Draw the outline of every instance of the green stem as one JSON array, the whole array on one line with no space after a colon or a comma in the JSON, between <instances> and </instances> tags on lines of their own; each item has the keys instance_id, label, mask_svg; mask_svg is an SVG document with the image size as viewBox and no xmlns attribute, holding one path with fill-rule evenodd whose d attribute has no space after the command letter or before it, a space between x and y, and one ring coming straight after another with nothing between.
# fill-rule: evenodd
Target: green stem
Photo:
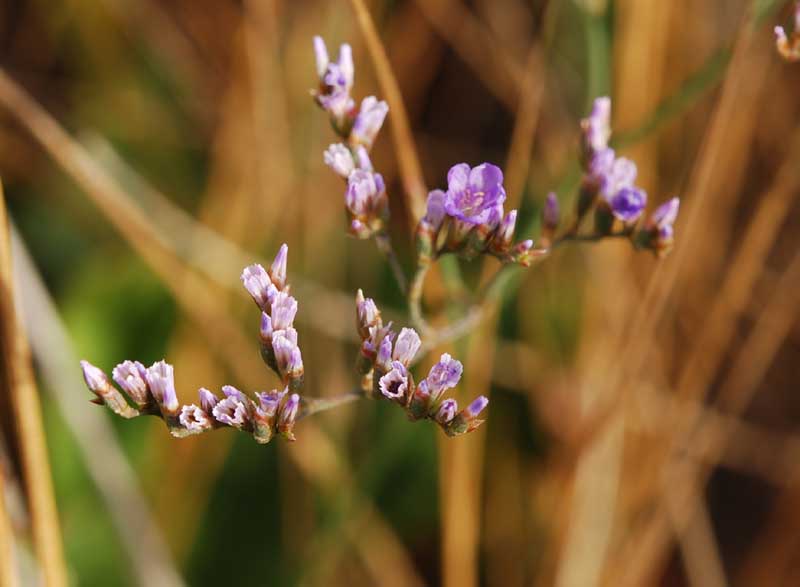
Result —
<instances>
[{"instance_id":1,"label":"green stem","mask_svg":"<svg viewBox=\"0 0 800 587\"><path fill-rule=\"evenodd\" d=\"M304 397L301 401L301 408L297 420L350 403L357 401L366 397L362 390L356 388L344 394L329 398L310 398Z\"/></svg>"},{"instance_id":2,"label":"green stem","mask_svg":"<svg viewBox=\"0 0 800 587\"><path fill-rule=\"evenodd\" d=\"M422 313L422 299L423 287L426 275L431 266L431 262L426 262L418 265L417 270L412 280L408 294L409 311L412 324L425 336L433 332L433 328L426 321Z\"/></svg>"}]
</instances>

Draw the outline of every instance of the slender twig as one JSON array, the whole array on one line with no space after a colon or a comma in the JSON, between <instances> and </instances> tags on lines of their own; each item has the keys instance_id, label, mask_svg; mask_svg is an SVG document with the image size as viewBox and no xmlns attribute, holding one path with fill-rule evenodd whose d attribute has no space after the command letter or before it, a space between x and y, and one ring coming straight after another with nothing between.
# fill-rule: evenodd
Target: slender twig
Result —
<instances>
[{"instance_id":1,"label":"slender twig","mask_svg":"<svg viewBox=\"0 0 800 587\"><path fill-rule=\"evenodd\" d=\"M326 398L310 398L306 397L302 398L301 408L297 418L298 420L321 412L330 410L367 397L362 390L356 388L342 395Z\"/></svg>"},{"instance_id":2,"label":"slender twig","mask_svg":"<svg viewBox=\"0 0 800 587\"><path fill-rule=\"evenodd\" d=\"M58 587L68 585L59 523L38 393L30 359L30 352L25 334L17 318L13 285L10 243L4 197L0 185L0 288L0 351L3 357L2 393L10 398L18 441L26 492L32 525L35 550L42 571L45 584Z\"/></svg>"},{"instance_id":3,"label":"slender twig","mask_svg":"<svg viewBox=\"0 0 800 587\"><path fill-rule=\"evenodd\" d=\"M422 297L425 278L431 266L431 262L419 263L408 292L408 301L410 317L412 323L420 332L424 336L429 335L434 329L424 318L422 310Z\"/></svg>"},{"instance_id":4,"label":"slender twig","mask_svg":"<svg viewBox=\"0 0 800 587\"><path fill-rule=\"evenodd\" d=\"M378 248L386 258L389 264L399 288L404 295L408 292L407 278L392 245L391 238L387 232L380 232L375 235L375 241Z\"/></svg>"},{"instance_id":5,"label":"slender twig","mask_svg":"<svg viewBox=\"0 0 800 587\"><path fill-rule=\"evenodd\" d=\"M390 121L402 179L411 226L415 226L424 213L425 200L427 192L418 155L413 139L407 113L396 77L393 72L387 55L364 0L350 0L375 68L379 83L391 110Z\"/></svg>"}]
</instances>

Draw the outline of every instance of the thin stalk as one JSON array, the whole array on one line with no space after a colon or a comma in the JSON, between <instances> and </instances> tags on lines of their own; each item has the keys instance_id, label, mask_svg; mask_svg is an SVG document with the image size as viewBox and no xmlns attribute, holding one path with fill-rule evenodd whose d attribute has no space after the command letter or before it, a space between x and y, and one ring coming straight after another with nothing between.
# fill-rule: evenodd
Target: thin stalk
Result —
<instances>
[{"instance_id":1,"label":"thin stalk","mask_svg":"<svg viewBox=\"0 0 800 587\"><path fill-rule=\"evenodd\" d=\"M390 266L398 286L404 296L408 290L407 278L392 245L391 238L387 232L381 232L375 235L375 241L378 248L386 258Z\"/></svg>"},{"instance_id":2,"label":"thin stalk","mask_svg":"<svg viewBox=\"0 0 800 587\"><path fill-rule=\"evenodd\" d=\"M0 343L3 359L2 393L10 399L18 440L25 487L30 513L35 551L46 585L58 587L67 585L67 574L63 556L62 542L47 450L46 439L42 422L39 396L31 363L28 342L17 318L14 302L9 231L4 198L0 184L0 285L2 289L0 300Z\"/></svg>"},{"instance_id":3,"label":"thin stalk","mask_svg":"<svg viewBox=\"0 0 800 587\"><path fill-rule=\"evenodd\" d=\"M356 388L344 394L328 398L303 398L297 420L342 406L365 398L366 396L362 390Z\"/></svg>"},{"instance_id":4,"label":"thin stalk","mask_svg":"<svg viewBox=\"0 0 800 587\"><path fill-rule=\"evenodd\" d=\"M409 312L412 324L425 336L430 334L434 330L426 320L423 315L421 307L424 281L432 263L428 262L419 265L411 283L408 295Z\"/></svg>"}]
</instances>

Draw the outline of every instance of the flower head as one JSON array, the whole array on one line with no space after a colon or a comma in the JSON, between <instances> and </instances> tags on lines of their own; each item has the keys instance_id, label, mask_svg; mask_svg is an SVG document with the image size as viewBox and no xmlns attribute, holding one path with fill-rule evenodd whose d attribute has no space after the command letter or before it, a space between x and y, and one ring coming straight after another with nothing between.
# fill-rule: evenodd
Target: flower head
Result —
<instances>
[{"instance_id":1,"label":"flower head","mask_svg":"<svg viewBox=\"0 0 800 587\"><path fill-rule=\"evenodd\" d=\"M456 400L452 399L445 399L435 414L435 419L440 425L445 426L453 420L458 410L458 405Z\"/></svg>"},{"instance_id":2,"label":"flower head","mask_svg":"<svg viewBox=\"0 0 800 587\"><path fill-rule=\"evenodd\" d=\"M184 405L181 409L179 420L180 424L190 432L198 433L212 428L213 424L207 413L197 406L192 404L190 405Z\"/></svg>"},{"instance_id":3,"label":"flower head","mask_svg":"<svg viewBox=\"0 0 800 587\"><path fill-rule=\"evenodd\" d=\"M238 428L243 428L249 423L250 417L247 402L250 402L242 392L231 386L224 386L223 393L227 396L215 405L212 410L212 414L217 421L226 425Z\"/></svg>"},{"instance_id":4,"label":"flower head","mask_svg":"<svg viewBox=\"0 0 800 587\"><path fill-rule=\"evenodd\" d=\"M297 311L298 305L296 299L290 295L284 292L279 292L274 298L271 305L270 325L273 330L282 330L292 326Z\"/></svg>"},{"instance_id":5,"label":"flower head","mask_svg":"<svg viewBox=\"0 0 800 587\"><path fill-rule=\"evenodd\" d=\"M651 218L652 224L658 228L660 238L671 238L673 235L673 225L677 218L680 205L680 201L678 197L674 197L669 200L658 207L654 212Z\"/></svg>"},{"instance_id":6,"label":"flower head","mask_svg":"<svg viewBox=\"0 0 800 587\"><path fill-rule=\"evenodd\" d=\"M404 403L409 386L409 375L405 366L400 361L394 361L390 370L380 378L378 387L382 395L388 399Z\"/></svg>"},{"instance_id":7,"label":"flower head","mask_svg":"<svg viewBox=\"0 0 800 587\"><path fill-rule=\"evenodd\" d=\"M646 205L647 195L643 190L633 187L623 187L613 196L608 200L611 210L614 216L626 223L631 223L636 221L642 214Z\"/></svg>"},{"instance_id":8,"label":"flower head","mask_svg":"<svg viewBox=\"0 0 800 587\"><path fill-rule=\"evenodd\" d=\"M407 367L411 362L422 344L418 334L414 329L408 328L403 328L398 336L394 346L392 357L394 361L398 361Z\"/></svg>"},{"instance_id":9,"label":"flower head","mask_svg":"<svg viewBox=\"0 0 800 587\"><path fill-rule=\"evenodd\" d=\"M146 368L140 362L126 360L115 367L112 371L112 378L122 390L126 392L131 399L141 408L147 404L149 399L148 392L148 387L145 379L146 375Z\"/></svg>"},{"instance_id":10,"label":"flower head","mask_svg":"<svg viewBox=\"0 0 800 587\"><path fill-rule=\"evenodd\" d=\"M319 91L314 92L317 102L336 119L342 119L353 109L354 103L350 95L354 80L354 68L351 47L345 43L340 46L338 62L330 61L323 39L317 36L314 40L314 49L317 71L320 81Z\"/></svg>"},{"instance_id":11,"label":"flower head","mask_svg":"<svg viewBox=\"0 0 800 587\"><path fill-rule=\"evenodd\" d=\"M431 395L431 401L435 403L442 394L447 390L455 387L460 380L463 370L463 366L461 362L452 358L449 354L445 353L441 355L440 359L431 369L427 377L424 381Z\"/></svg>"},{"instance_id":12,"label":"flower head","mask_svg":"<svg viewBox=\"0 0 800 587\"><path fill-rule=\"evenodd\" d=\"M198 392L199 397L200 407L206 414L211 414L214 408L219 401L219 398L207 389L205 388L200 388Z\"/></svg>"},{"instance_id":13,"label":"flower head","mask_svg":"<svg viewBox=\"0 0 800 587\"><path fill-rule=\"evenodd\" d=\"M428 195L426 206L426 212L424 219L431 227L435 232L439 229L443 221L446 214L445 207L445 203L446 195L444 191L436 189L430 192Z\"/></svg>"},{"instance_id":14,"label":"flower head","mask_svg":"<svg viewBox=\"0 0 800 587\"><path fill-rule=\"evenodd\" d=\"M102 370L87 361L83 360L80 363L84 379L87 386L91 391L98 395L104 392L106 388L110 387L110 383L107 376Z\"/></svg>"},{"instance_id":15,"label":"flower head","mask_svg":"<svg viewBox=\"0 0 800 587\"><path fill-rule=\"evenodd\" d=\"M611 101L609 97L601 97L594 100L592 109L588 117L581 121L581 126L583 134L583 143L586 154L590 157L595 153L603 150L607 148L609 139L611 134L610 124L611 108Z\"/></svg>"},{"instance_id":16,"label":"flower head","mask_svg":"<svg viewBox=\"0 0 800 587\"><path fill-rule=\"evenodd\" d=\"M382 326L382 322L380 313L373 299L364 297L363 291L359 288L356 298L356 323L359 334L363 340L369 337L370 328L377 326Z\"/></svg>"},{"instance_id":17,"label":"flower head","mask_svg":"<svg viewBox=\"0 0 800 587\"><path fill-rule=\"evenodd\" d=\"M288 255L288 245L284 243L279 249L269 271L268 275L273 285L279 290L284 290L286 286L287 265Z\"/></svg>"},{"instance_id":18,"label":"flower head","mask_svg":"<svg viewBox=\"0 0 800 587\"><path fill-rule=\"evenodd\" d=\"M287 440L294 441L295 437L293 433L293 428L298 414L300 403L300 396L297 394L291 394L282 407L279 412L277 422L277 429Z\"/></svg>"},{"instance_id":19,"label":"flower head","mask_svg":"<svg viewBox=\"0 0 800 587\"><path fill-rule=\"evenodd\" d=\"M447 214L468 224L475 225L487 224L493 227L499 222L503 214L503 205L506 195L503 185L503 174L499 168L489 163L484 163L472 169L465 162L452 167L448 174L448 188L445 198L445 210Z\"/></svg>"},{"instance_id":20,"label":"flower head","mask_svg":"<svg viewBox=\"0 0 800 587\"><path fill-rule=\"evenodd\" d=\"M179 404L174 385L173 366L162 360L155 363L148 368L145 375L147 383L152 393L160 407L168 412L173 414L178 412Z\"/></svg>"},{"instance_id":21,"label":"flower head","mask_svg":"<svg viewBox=\"0 0 800 587\"><path fill-rule=\"evenodd\" d=\"M241 275L241 280L244 286L255 302L262 311L269 312L271 303L278 291L276 287L272 282L266 270L259 264L254 264L245 268Z\"/></svg>"},{"instance_id":22,"label":"flower head","mask_svg":"<svg viewBox=\"0 0 800 587\"><path fill-rule=\"evenodd\" d=\"M348 148L344 144L338 143L329 146L324 153L323 157L325 164L329 166L334 172L346 180L351 172L356 168L353 156Z\"/></svg>"},{"instance_id":23,"label":"flower head","mask_svg":"<svg viewBox=\"0 0 800 587\"><path fill-rule=\"evenodd\" d=\"M367 149L371 148L377 134L379 132L388 113L388 104L384 101L379 101L373 96L368 96L362 101L360 110L355 119L351 133L350 138L355 144L364 145Z\"/></svg>"},{"instance_id":24,"label":"flower head","mask_svg":"<svg viewBox=\"0 0 800 587\"><path fill-rule=\"evenodd\" d=\"M382 176L378 174L359 169L352 172L348 178L348 183L345 200L347 209L358 218L363 219L373 215L375 210L379 207L379 201L385 191L385 187Z\"/></svg>"}]
</instances>

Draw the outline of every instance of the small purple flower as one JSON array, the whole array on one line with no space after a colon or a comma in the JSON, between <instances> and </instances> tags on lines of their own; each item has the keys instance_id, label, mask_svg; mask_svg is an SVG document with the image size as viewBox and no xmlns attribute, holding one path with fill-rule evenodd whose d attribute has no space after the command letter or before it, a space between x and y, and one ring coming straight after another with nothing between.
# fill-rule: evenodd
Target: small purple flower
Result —
<instances>
[{"instance_id":1,"label":"small purple flower","mask_svg":"<svg viewBox=\"0 0 800 587\"><path fill-rule=\"evenodd\" d=\"M494 251L505 251L510 247L513 241L517 218L517 210L511 210L505 215L503 219L497 227L492 242Z\"/></svg>"},{"instance_id":2,"label":"small purple flower","mask_svg":"<svg viewBox=\"0 0 800 587\"><path fill-rule=\"evenodd\" d=\"M461 362L453 358L445 352L431 369L427 377L424 381L431 395L432 402L436 402L446 390L453 388L457 385L461 377L463 370L463 366Z\"/></svg>"},{"instance_id":3,"label":"small purple flower","mask_svg":"<svg viewBox=\"0 0 800 587\"><path fill-rule=\"evenodd\" d=\"M271 345L273 330L271 317L266 312L262 312L261 319L260 329L259 333L262 342Z\"/></svg>"},{"instance_id":4,"label":"small purple flower","mask_svg":"<svg viewBox=\"0 0 800 587\"><path fill-rule=\"evenodd\" d=\"M438 231L441 226L446 214L445 207L445 201L446 195L444 191L438 189L431 191L428 195L426 212L424 219L431 227L434 231Z\"/></svg>"},{"instance_id":5,"label":"small purple flower","mask_svg":"<svg viewBox=\"0 0 800 587\"><path fill-rule=\"evenodd\" d=\"M607 97L601 97L594 100L592 109L588 117L580 122L583 132L583 139L585 148L590 155L603 150L607 148L611 132L610 126L611 106L611 100Z\"/></svg>"},{"instance_id":6,"label":"small purple flower","mask_svg":"<svg viewBox=\"0 0 800 587\"><path fill-rule=\"evenodd\" d=\"M348 184L345 199L346 206L353 215L360 219L365 219L372 215L378 206L378 201L385 191L385 187L382 176L378 174L358 169L353 171L348 178Z\"/></svg>"},{"instance_id":7,"label":"small purple flower","mask_svg":"<svg viewBox=\"0 0 800 587\"><path fill-rule=\"evenodd\" d=\"M665 241L673 238L673 225L677 218L681 201L676 197L673 198L664 203L657 208L652 215L650 221L658 230L658 238Z\"/></svg>"},{"instance_id":8,"label":"small purple flower","mask_svg":"<svg viewBox=\"0 0 800 587\"><path fill-rule=\"evenodd\" d=\"M281 246L272 264L268 275L273 285L279 290L284 290L286 285L288 250L288 245L284 243Z\"/></svg>"},{"instance_id":9,"label":"small purple flower","mask_svg":"<svg viewBox=\"0 0 800 587\"><path fill-rule=\"evenodd\" d=\"M373 172L373 166L368 153L367 149L362 145L358 145L355 150L355 159L357 163L357 167L363 170Z\"/></svg>"},{"instance_id":10,"label":"small purple flower","mask_svg":"<svg viewBox=\"0 0 800 587\"><path fill-rule=\"evenodd\" d=\"M244 286L255 302L262 311L269 311L272 299L279 292L272 282L266 270L259 264L253 264L244 269L241 276L241 280Z\"/></svg>"},{"instance_id":11,"label":"small purple flower","mask_svg":"<svg viewBox=\"0 0 800 587\"><path fill-rule=\"evenodd\" d=\"M468 224L476 225L487 224L493 227L502 217L502 205L507 195L503 186L503 174L499 168L489 163L484 163L472 169L465 162L452 167L448 174L448 188L445 199L445 209L447 214Z\"/></svg>"},{"instance_id":12,"label":"small purple flower","mask_svg":"<svg viewBox=\"0 0 800 587\"><path fill-rule=\"evenodd\" d=\"M376 326L380 327L382 324L380 313L373 299L364 297L363 292L360 288L356 296L356 305L357 327L359 334L363 340L369 337L370 328Z\"/></svg>"},{"instance_id":13,"label":"small purple flower","mask_svg":"<svg viewBox=\"0 0 800 587\"><path fill-rule=\"evenodd\" d=\"M379 383L379 388L383 396L388 399L403 402L409 387L409 378L407 369L404 364L398 361L393 361L391 370L380 378Z\"/></svg>"},{"instance_id":14,"label":"small purple flower","mask_svg":"<svg viewBox=\"0 0 800 587\"><path fill-rule=\"evenodd\" d=\"M303 374L303 365L301 352L297 344L297 331L290 327L282 330L277 330L273 333L272 340L272 346L279 371L286 378L295 378Z\"/></svg>"},{"instance_id":15,"label":"small purple flower","mask_svg":"<svg viewBox=\"0 0 800 587\"><path fill-rule=\"evenodd\" d=\"M341 119L353 109L354 103L350 95L354 80L354 67L352 57L352 51L349 45L345 44L341 45L337 62L330 62L324 42L320 37L314 37L314 49L318 75L320 79L320 91L315 94L319 104L336 118Z\"/></svg>"},{"instance_id":16,"label":"small purple flower","mask_svg":"<svg viewBox=\"0 0 800 587\"><path fill-rule=\"evenodd\" d=\"M350 174L355 168L355 164L353 156L348 148L344 144L339 143L330 145L323 155L324 161L335 173L346 180Z\"/></svg>"},{"instance_id":17,"label":"small purple flower","mask_svg":"<svg viewBox=\"0 0 800 587\"><path fill-rule=\"evenodd\" d=\"M289 440L295 440L292 430L298 414L300 402L300 396L296 393L289 396L280 411L278 416L277 425L278 431L284 435Z\"/></svg>"},{"instance_id":18,"label":"small purple flower","mask_svg":"<svg viewBox=\"0 0 800 587\"><path fill-rule=\"evenodd\" d=\"M283 398L288 392L285 388L282 392L275 390L268 393L264 392L258 392L256 395L259 401L257 408L261 416L268 419L274 417L277 413L278 409Z\"/></svg>"},{"instance_id":19,"label":"small purple flower","mask_svg":"<svg viewBox=\"0 0 800 587\"><path fill-rule=\"evenodd\" d=\"M242 392L231 386L223 386L223 392L227 396L217 403L212 410L212 414L216 420L223 424L238 428L243 428L249 421L249 416L247 404L248 400Z\"/></svg>"},{"instance_id":20,"label":"small purple flower","mask_svg":"<svg viewBox=\"0 0 800 587\"><path fill-rule=\"evenodd\" d=\"M98 395L103 395L111 385L106 374L102 370L87 361L83 360L80 362L85 382L90 391Z\"/></svg>"},{"instance_id":21,"label":"small purple flower","mask_svg":"<svg viewBox=\"0 0 800 587\"><path fill-rule=\"evenodd\" d=\"M410 364L422 344L419 335L414 329L408 328L403 328L400 333L395 343L392 357L394 361L398 361L407 366Z\"/></svg>"},{"instance_id":22,"label":"small purple flower","mask_svg":"<svg viewBox=\"0 0 800 587\"><path fill-rule=\"evenodd\" d=\"M471 402L468 407L464 410L463 414L465 418L469 421L474 420L488 405L489 401L486 397L481 395Z\"/></svg>"},{"instance_id":23,"label":"small purple flower","mask_svg":"<svg viewBox=\"0 0 800 587\"><path fill-rule=\"evenodd\" d=\"M391 361L392 345L392 336L385 336L381 341L377 353L376 364L386 371L388 369Z\"/></svg>"},{"instance_id":24,"label":"small purple flower","mask_svg":"<svg viewBox=\"0 0 800 587\"><path fill-rule=\"evenodd\" d=\"M112 371L112 378L128 395L138 406L142 407L148 403L148 387L145 380L146 370L144 366L137 361L132 361L126 360L115 367Z\"/></svg>"},{"instance_id":25,"label":"small purple flower","mask_svg":"<svg viewBox=\"0 0 800 587\"><path fill-rule=\"evenodd\" d=\"M435 415L435 420L440 424L444 426L453 420L458 410L458 406L456 400L452 399L445 399L442 403Z\"/></svg>"},{"instance_id":26,"label":"small purple flower","mask_svg":"<svg viewBox=\"0 0 800 587\"><path fill-rule=\"evenodd\" d=\"M363 145L368 149L371 147L376 137L382 126L388 112L388 106L386 102L377 100L374 96L365 97L362 102L360 110L354 122L350 137L355 143Z\"/></svg>"},{"instance_id":27,"label":"small purple flower","mask_svg":"<svg viewBox=\"0 0 800 587\"><path fill-rule=\"evenodd\" d=\"M177 413L179 405L174 385L174 371L173 366L162 360L151 365L146 372L146 381L153 395L160 406L169 413Z\"/></svg>"},{"instance_id":28,"label":"small purple flower","mask_svg":"<svg viewBox=\"0 0 800 587\"><path fill-rule=\"evenodd\" d=\"M197 433L210 429L213 425L211 420L206 413L198 406L193 404L189 405L184 405L181 409L179 420L180 424L189 431Z\"/></svg>"},{"instance_id":29,"label":"small purple flower","mask_svg":"<svg viewBox=\"0 0 800 587\"><path fill-rule=\"evenodd\" d=\"M214 408L219 401L216 395L211 392L205 388L200 388L198 391L200 407L206 414L211 414Z\"/></svg>"},{"instance_id":30,"label":"small purple flower","mask_svg":"<svg viewBox=\"0 0 800 587\"><path fill-rule=\"evenodd\" d=\"M642 214L646 205L647 196L643 190L633 187L624 187L608 200L609 205L614 216L626 223L631 223L636 221Z\"/></svg>"},{"instance_id":31,"label":"small purple flower","mask_svg":"<svg viewBox=\"0 0 800 587\"><path fill-rule=\"evenodd\" d=\"M559 208L559 203L556 195L553 191L547 194L544 205L542 214L543 226L546 230L553 231L558 227L560 215Z\"/></svg>"},{"instance_id":32,"label":"small purple flower","mask_svg":"<svg viewBox=\"0 0 800 587\"><path fill-rule=\"evenodd\" d=\"M282 330L291 327L297 311L298 305L296 299L290 295L284 292L279 292L274 298L271 307L271 327L275 330Z\"/></svg>"}]
</instances>

